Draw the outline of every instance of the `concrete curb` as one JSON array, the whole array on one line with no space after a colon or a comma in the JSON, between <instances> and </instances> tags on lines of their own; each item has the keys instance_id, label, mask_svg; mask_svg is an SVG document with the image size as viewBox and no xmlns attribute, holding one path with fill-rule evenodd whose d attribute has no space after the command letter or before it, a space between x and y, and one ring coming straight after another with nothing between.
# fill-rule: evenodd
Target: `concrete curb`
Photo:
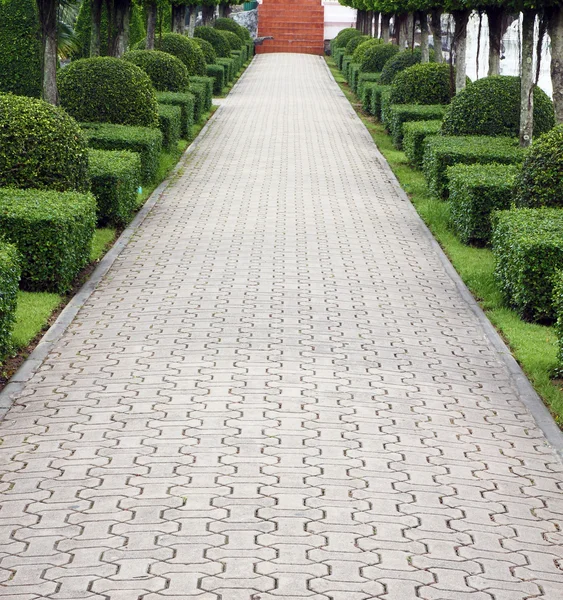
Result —
<instances>
[{"instance_id":1,"label":"concrete curb","mask_svg":"<svg viewBox=\"0 0 563 600\"><path fill-rule=\"evenodd\" d=\"M361 122L366 134L373 143L375 151L384 170L400 198L405 201L418 220L424 235L429 241L449 276L453 280L463 299L469 306L478 319L484 330L485 334L498 356L506 365L513 383L517 390L519 399L523 402L559 458L563 463L563 433L555 421L541 398L537 393L500 335L485 314L437 241L418 213L400 184L387 161L378 148L364 124L354 110L355 115ZM325 60L323 58L328 74L338 88L339 94L348 102L346 96L336 81Z\"/></svg>"}]
</instances>

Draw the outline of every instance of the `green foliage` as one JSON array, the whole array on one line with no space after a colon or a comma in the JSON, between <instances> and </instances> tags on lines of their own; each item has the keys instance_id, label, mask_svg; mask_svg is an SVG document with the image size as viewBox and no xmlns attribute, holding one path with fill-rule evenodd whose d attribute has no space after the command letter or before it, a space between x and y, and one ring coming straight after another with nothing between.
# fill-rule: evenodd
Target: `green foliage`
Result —
<instances>
[{"instance_id":1,"label":"green foliage","mask_svg":"<svg viewBox=\"0 0 563 600\"><path fill-rule=\"evenodd\" d=\"M181 137L184 139L190 139L191 135L191 129L194 124L194 117L195 97L193 93L184 93L161 92L157 93L158 104L166 104L180 107L181 111Z\"/></svg>"},{"instance_id":2,"label":"green foliage","mask_svg":"<svg viewBox=\"0 0 563 600\"><path fill-rule=\"evenodd\" d=\"M161 36L157 35L155 38L155 48L163 52L173 55L183 62L187 69L189 75L204 75L206 71L206 64L204 54L198 43L192 39L180 34L174 33L166 33ZM146 38L136 45L138 49L144 49L146 46Z\"/></svg>"},{"instance_id":3,"label":"green foliage","mask_svg":"<svg viewBox=\"0 0 563 600\"><path fill-rule=\"evenodd\" d=\"M484 165L471 165L459 164L448 168L449 192L451 211L450 216L453 229L463 243L470 243L480 245L488 244L491 236L491 214L496 210L509 209L511 205L516 177L519 169L513 165L488 164Z\"/></svg>"},{"instance_id":4,"label":"green foliage","mask_svg":"<svg viewBox=\"0 0 563 600\"><path fill-rule=\"evenodd\" d=\"M195 27L194 36L205 40L211 43L219 58L229 58L231 49L230 45L225 37L221 33L221 31L208 26Z\"/></svg>"},{"instance_id":5,"label":"green foliage","mask_svg":"<svg viewBox=\"0 0 563 600\"><path fill-rule=\"evenodd\" d=\"M194 37L193 39L200 47L204 55L205 62L209 66L217 63L217 54L212 44L206 40L198 37Z\"/></svg>"},{"instance_id":6,"label":"green foliage","mask_svg":"<svg viewBox=\"0 0 563 600\"><path fill-rule=\"evenodd\" d=\"M515 139L506 137L468 136L440 136L430 137L426 142L423 163L423 170L431 193L438 197L446 197L448 193L448 187L447 168L456 164L488 164L492 163L509 164L519 164L523 159L523 152Z\"/></svg>"},{"instance_id":7,"label":"green foliage","mask_svg":"<svg viewBox=\"0 0 563 600\"><path fill-rule=\"evenodd\" d=\"M36 4L35 0L0 0L0 92L9 92L19 95L35 97L41 97L41 48L39 23Z\"/></svg>"},{"instance_id":8,"label":"green foliage","mask_svg":"<svg viewBox=\"0 0 563 600\"><path fill-rule=\"evenodd\" d=\"M222 92L225 85L225 71L223 65L212 64L208 64L207 69L207 73L208 77L213 78L213 95L220 95Z\"/></svg>"},{"instance_id":9,"label":"green foliage","mask_svg":"<svg viewBox=\"0 0 563 600\"><path fill-rule=\"evenodd\" d=\"M137 205L138 188L141 182L141 163L139 153L127 151L112 151L89 149L89 171L91 182L91 190L97 201L97 221L99 225L110 224L118 226L125 226L132 218Z\"/></svg>"},{"instance_id":10,"label":"green foliage","mask_svg":"<svg viewBox=\"0 0 563 600\"><path fill-rule=\"evenodd\" d=\"M356 36L352 37L348 43L345 48L345 54L353 55L357 47L361 44L371 39L373 39L366 35L362 35L360 36Z\"/></svg>"},{"instance_id":11,"label":"green foliage","mask_svg":"<svg viewBox=\"0 0 563 600\"><path fill-rule=\"evenodd\" d=\"M231 50L242 50L243 46L243 41L234 33L229 31L219 30L220 34L225 38L229 45Z\"/></svg>"},{"instance_id":12,"label":"green foliage","mask_svg":"<svg viewBox=\"0 0 563 600\"><path fill-rule=\"evenodd\" d=\"M212 106L213 90L214 80L210 77L198 77L194 76L190 78L190 84L201 85L204 87L205 96L204 107L204 113L210 110Z\"/></svg>"},{"instance_id":13,"label":"green foliage","mask_svg":"<svg viewBox=\"0 0 563 600\"><path fill-rule=\"evenodd\" d=\"M420 48L415 48L413 51L409 50L403 50L389 59L383 68L381 74L380 83L387 85L391 84L398 73L416 64L421 63L421 58L422 54ZM431 63L433 60L433 50L431 50L430 55Z\"/></svg>"},{"instance_id":14,"label":"green foliage","mask_svg":"<svg viewBox=\"0 0 563 600\"><path fill-rule=\"evenodd\" d=\"M58 82L61 106L78 121L91 122L102 122L137 126L156 127L158 123L157 105L155 92L150 79L144 71L130 62L110 57L97 57L73 62L59 73Z\"/></svg>"},{"instance_id":15,"label":"green foliage","mask_svg":"<svg viewBox=\"0 0 563 600\"><path fill-rule=\"evenodd\" d=\"M165 151L170 151L177 146L177 144L181 136L182 122L181 107L168 104L163 104L158 106L159 122L159 127L163 135L163 147Z\"/></svg>"},{"instance_id":16,"label":"green foliage","mask_svg":"<svg viewBox=\"0 0 563 600\"><path fill-rule=\"evenodd\" d=\"M496 264L495 275L507 304L512 307L525 319L537 321L550 321L554 319L555 313L552 301L555 277L563 262L563 210L552 208L533 209L522 208L494 213L493 219L493 232L492 241Z\"/></svg>"},{"instance_id":17,"label":"green foliage","mask_svg":"<svg viewBox=\"0 0 563 600\"><path fill-rule=\"evenodd\" d=\"M403 123L403 136L402 145L405 155L411 164L417 167L421 167L423 162L425 143L426 138L440 133L442 121L441 120L414 121Z\"/></svg>"},{"instance_id":18,"label":"green foliage","mask_svg":"<svg viewBox=\"0 0 563 600\"><path fill-rule=\"evenodd\" d=\"M140 156L142 169L141 174L143 183L149 183L154 180L159 164L159 159L163 143L162 134L158 128L134 127L111 124L89 123L82 123L81 125L91 148L107 150L129 150L133 152L138 152Z\"/></svg>"},{"instance_id":19,"label":"green foliage","mask_svg":"<svg viewBox=\"0 0 563 600\"><path fill-rule=\"evenodd\" d=\"M523 207L557 206L563 207L563 125L559 125L535 141L528 151L523 163L523 167L516 186L518 191L516 198L516 204Z\"/></svg>"},{"instance_id":20,"label":"green foliage","mask_svg":"<svg viewBox=\"0 0 563 600\"><path fill-rule=\"evenodd\" d=\"M345 28L339 32L337 36L332 41L331 45L334 50L338 48L345 48L350 40L354 37L363 35L355 28Z\"/></svg>"},{"instance_id":21,"label":"green foliage","mask_svg":"<svg viewBox=\"0 0 563 600\"><path fill-rule=\"evenodd\" d=\"M478 80L470 84L453 99L450 107L445 116L443 126L443 133L447 135L478 135L501 136L518 136L520 119L520 78L508 76L493 76ZM553 104L545 92L536 86L534 90L534 135L538 136L552 128L555 124Z\"/></svg>"},{"instance_id":22,"label":"green foliage","mask_svg":"<svg viewBox=\"0 0 563 600\"><path fill-rule=\"evenodd\" d=\"M366 49L362 59L359 62L361 72L381 72L387 61L393 56L399 52L398 45L381 43L379 44L374 44ZM363 46L359 46L360 49Z\"/></svg>"},{"instance_id":23,"label":"green foliage","mask_svg":"<svg viewBox=\"0 0 563 600\"><path fill-rule=\"evenodd\" d=\"M411 66L395 75L391 89L391 96L390 100L392 104L447 104L451 101L452 93L450 85L450 65L443 63L424 63Z\"/></svg>"},{"instance_id":24,"label":"green foliage","mask_svg":"<svg viewBox=\"0 0 563 600\"><path fill-rule=\"evenodd\" d=\"M16 311L19 281L21 276L21 271L19 258L17 248L13 245L0 240L0 361L3 361L12 349L12 333L16 319Z\"/></svg>"},{"instance_id":25,"label":"green foliage","mask_svg":"<svg viewBox=\"0 0 563 600\"><path fill-rule=\"evenodd\" d=\"M360 36L361 43L357 45L351 53L353 57L353 61L359 64L362 62L368 50L373 47L383 45L383 40L375 38L370 38L364 39L364 36ZM350 54L345 48L344 54Z\"/></svg>"},{"instance_id":26,"label":"green foliage","mask_svg":"<svg viewBox=\"0 0 563 600\"><path fill-rule=\"evenodd\" d=\"M86 143L78 125L64 110L37 99L0 93L0 186L47 188L63 191L72 189L86 191L88 187Z\"/></svg>"},{"instance_id":27,"label":"green foliage","mask_svg":"<svg viewBox=\"0 0 563 600\"><path fill-rule=\"evenodd\" d=\"M122 58L140 67L149 77L154 87L158 91L162 91L183 92L189 90L189 76L186 66L176 57L168 53L157 50L137 50L126 53Z\"/></svg>"},{"instance_id":28,"label":"green foliage","mask_svg":"<svg viewBox=\"0 0 563 600\"><path fill-rule=\"evenodd\" d=\"M69 289L78 272L89 263L90 250L96 222L96 202L91 193L65 192L28 189L2 188L0 192L0 229L5 239L16 246L21 257L22 273L21 285L26 290L63 292Z\"/></svg>"},{"instance_id":29,"label":"green foliage","mask_svg":"<svg viewBox=\"0 0 563 600\"><path fill-rule=\"evenodd\" d=\"M406 122L418 121L441 120L445 111L445 107L439 104L435 105L403 104L392 104L387 111L385 124L392 137L393 143L397 148L401 149L403 138L403 127Z\"/></svg>"}]
</instances>

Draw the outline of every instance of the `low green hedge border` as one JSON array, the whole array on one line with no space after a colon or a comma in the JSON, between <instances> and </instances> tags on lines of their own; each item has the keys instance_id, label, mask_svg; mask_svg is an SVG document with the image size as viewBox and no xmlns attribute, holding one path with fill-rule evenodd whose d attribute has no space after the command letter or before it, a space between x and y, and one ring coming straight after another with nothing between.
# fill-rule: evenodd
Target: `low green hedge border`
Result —
<instances>
[{"instance_id":1,"label":"low green hedge border","mask_svg":"<svg viewBox=\"0 0 563 600\"><path fill-rule=\"evenodd\" d=\"M146 184L152 182L156 176L163 144L163 136L159 129L108 124L94 123L82 123L81 125L91 148L106 150L128 150L139 153L142 167L142 182Z\"/></svg>"},{"instance_id":2,"label":"low green hedge border","mask_svg":"<svg viewBox=\"0 0 563 600\"><path fill-rule=\"evenodd\" d=\"M0 241L0 361L5 359L12 349L12 333L15 321L18 291L21 274L19 255L15 245Z\"/></svg>"},{"instance_id":3,"label":"low green hedge border","mask_svg":"<svg viewBox=\"0 0 563 600\"><path fill-rule=\"evenodd\" d=\"M98 225L112 224L118 226L124 226L131 221L137 206L138 189L141 181L141 163L139 153L127 151L113 151L89 149L89 171L91 182L91 190L97 200L97 217Z\"/></svg>"},{"instance_id":4,"label":"low green hedge border","mask_svg":"<svg viewBox=\"0 0 563 600\"><path fill-rule=\"evenodd\" d=\"M191 139L191 129L194 124L195 98L194 94L190 92L181 93L169 92L158 92L157 97L158 103L168 105L179 106L181 110L181 137L187 140Z\"/></svg>"},{"instance_id":5,"label":"low green hedge border","mask_svg":"<svg viewBox=\"0 0 563 600\"><path fill-rule=\"evenodd\" d=\"M469 165L459 164L448 168L447 174L449 182L450 217L452 228L463 243L468 244L485 245L490 242L491 234L491 214L496 210L502 210L509 209L513 200L515 180L520 168L513 165L500 165L496 164L478 165Z\"/></svg>"},{"instance_id":6,"label":"low green hedge border","mask_svg":"<svg viewBox=\"0 0 563 600\"><path fill-rule=\"evenodd\" d=\"M5 239L16 246L21 257L22 272L21 287L33 291L50 291L60 293L67 291L80 270L89 263L91 246L96 224L96 202L94 196L90 193L46 191L29 189L25 190L2 188L0 192L0 229Z\"/></svg>"},{"instance_id":7,"label":"low green hedge border","mask_svg":"<svg viewBox=\"0 0 563 600\"><path fill-rule=\"evenodd\" d=\"M165 151L169 151L175 147L180 139L182 127L182 115L180 107L168 104L159 104L158 107L159 123L159 127L163 136L163 147Z\"/></svg>"},{"instance_id":8,"label":"low green hedge border","mask_svg":"<svg viewBox=\"0 0 563 600\"><path fill-rule=\"evenodd\" d=\"M414 166L420 168L423 162L425 139L433 135L439 135L442 124L442 120L429 120L427 121L412 121L403 123L403 134L402 147L409 162Z\"/></svg>"},{"instance_id":9,"label":"low green hedge border","mask_svg":"<svg viewBox=\"0 0 563 600\"><path fill-rule=\"evenodd\" d=\"M522 318L541 322L552 321L555 316L553 297L555 277L563 262L563 211L556 208L544 208L534 209L522 208L496 212L493 216L493 229L492 244L496 262L495 275L506 303L515 309Z\"/></svg>"},{"instance_id":10,"label":"low green hedge border","mask_svg":"<svg viewBox=\"0 0 563 600\"><path fill-rule=\"evenodd\" d=\"M213 78L213 94L217 96L221 94L225 85L225 70L223 66L215 64L210 64L212 65L207 65L207 75L211 78Z\"/></svg>"},{"instance_id":11,"label":"low green hedge border","mask_svg":"<svg viewBox=\"0 0 563 600\"><path fill-rule=\"evenodd\" d=\"M403 138L403 127L406 122L419 121L441 120L445 111L445 106L441 105L398 104L391 104L387 111L386 122L386 126L391 135L393 143L397 149L401 149Z\"/></svg>"}]
</instances>

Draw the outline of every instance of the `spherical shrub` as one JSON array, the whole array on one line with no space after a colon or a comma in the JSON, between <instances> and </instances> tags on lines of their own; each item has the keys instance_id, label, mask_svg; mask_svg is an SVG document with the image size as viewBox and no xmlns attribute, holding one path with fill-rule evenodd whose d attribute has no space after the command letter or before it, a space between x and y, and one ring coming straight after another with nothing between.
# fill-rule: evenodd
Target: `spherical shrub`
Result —
<instances>
[{"instance_id":1,"label":"spherical shrub","mask_svg":"<svg viewBox=\"0 0 563 600\"><path fill-rule=\"evenodd\" d=\"M217 18L214 24L214 28L220 30L229 31L237 35L243 42L250 38L250 34L246 28L240 25L230 18Z\"/></svg>"},{"instance_id":2,"label":"spherical shrub","mask_svg":"<svg viewBox=\"0 0 563 600\"><path fill-rule=\"evenodd\" d=\"M533 208L545 206L563 207L563 125L558 125L535 141L527 152L521 171L517 179L515 189L517 190L516 205Z\"/></svg>"},{"instance_id":3,"label":"spherical shrub","mask_svg":"<svg viewBox=\"0 0 563 600\"><path fill-rule=\"evenodd\" d=\"M205 60L207 65L216 64L217 62L217 54L214 48L211 43L206 40L199 38L194 37L193 39L200 47L204 55Z\"/></svg>"},{"instance_id":4,"label":"spherical shrub","mask_svg":"<svg viewBox=\"0 0 563 600\"><path fill-rule=\"evenodd\" d=\"M446 113L443 123L442 132L447 135L474 135L515 136L519 135L520 109L520 78L511 76L491 76L473 82L456 95ZM535 87L533 96L534 100L534 135L537 136L548 131L555 125L555 121L553 103L541 88Z\"/></svg>"},{"instance_id":5,"label":"spherical shrub","mask_svg":"<svg viewBox=\"0 0 563 600\"><path fill-rule=\"evenodd\" d=\"M230 45L220 31L208 26L200 26L195 28L194 32L194 36L205 40L211 43L216 52L218 57L229 58L231 50Z\"/></svg>"},{"instance_id":6,"label":"spherical shrub","mask_svg":"<svg viewBox=\"0 0 563 600\"><path fill-rule=\"evenodd\" d=\"M366 35L362 35L360 36L354 36L348 43L345 50L345 54L349 55L353 55L357 47L364 42L372 38Z\"/></svg>"},{"instance_id":7,"label":"spherical shrub","mask_svg":"<svg viewBox=\"0 0 563 600\"><path fill-rule=\"evenodd\" d=\"M157 102L155 92L150 79L144 71L130 62L110 57L97 57L73 62L59 72L58 83L61 106L80 122L105 122L119 124L158 127Z\"/></svg>"},{"instance_id":8,"label":"spherical shrub","mask_svg":"<svg viewBox=\"0 0 563 600\"><path fill-rule=\"evenodd\" d=\"M160 36L155 36L155 49L168 53L178 58L186 66L189 75L206 75L206 64L203 52L197 43L192 39L180 34L172 33L167 33ZM136 45L136 49L146 49L146 38Z\"/></svg>"},{"instance_id":9,"label":"spherical shrub","mask_svg":"<svg viewBox=\"0 0 563 600\"><path fill-rule=\"evenodd\" d=\"M452 96L450 81L450 65L443 63L426 63L422 64L416 64L398 73L395 77L391 88L390 99L390 104L449 104Z\"/></svg>"},{"instance_id":10,"label":"spherical shrub","mask_svg":"<svg viewBox=\"0 0 563 600\"><path fill-rule=\"evenodd\" d=\"M333 49L340 48L340 47L345 48L351 39L356 36L362 36L361 32L354 28L346 28L341 30L333 41Z\"/></svg>"},{"instance_id":11,"label":"spherical shrub","mask_svg":"<svg viewBox=\"0 0 563 600\"><path fill-rule=\"evenodd\" d=\"M398 73L416 64L421 63L422 54L420 48L415 48L413 51L409 50L402 51L397 54L388 60L383 69L381 75L379 82L383 85L387 85L391 84ZM434 58L434 51L430 49L430 62L433 62Z\"/></svg>"},{"instance_id":12,"label":"spherical shrub","mask_svg":"<svg viewBox=\"0 0 563 600\"><path fill-rule=\"evenodd\" d=\"M223 30L219 30L219 33L226 39L230 46L231 50L241 50L243 46L243 42L235 33L228 31Z\"/></svg>"},{"instance_id":13,"label":"spherical shrub","mask_svg":"<svg viewBox=\"0 0 563 600\"><path fill-rule=\"evenodd\" d=\"M184 92L189 88L189 75L186 66L176 57L168 53L157 50L137 50L126 53L123 58L141 68L150 78L155 89L159 91Z\"/></svg>"},{"instance_id":14,"label":"spherical shrub","mask_svg":"<svg viewBox=\"0 0 563 600\"><path fill-rule=\"evenodd\" d=\"M365 72L381 72L386 62L393 56L399 52L398 46L391 44L383 44L375 44L367 48L360 63L360 71Z\"/></svg>"},{"instance_id":15,"label":"spherical shrub","mask_svg":"<svg viewBox=\"0 0 563 600\"><path fill-rule=\"evenodd\" d=\"M363 36L359 36L362 40L360 44L356 48L353 53L353 63L361 63L367 50L372 47L382 45L383 41L380 39L373 38L363 39Z\"/></svg>"},{"instance_id":16,"label":"spherical shrub","mask_svg":"<svg viewBox=\"0 0 563 600\"><path fill-rule=\"evenodd\" d=\"M88 163L86 141L76 121L63 110L41 100L7 94L0 94L0 187L8 187L50 189L61 191L71 190L86 191L89 186L87 171Z\"/></svg>"}]
</instances>

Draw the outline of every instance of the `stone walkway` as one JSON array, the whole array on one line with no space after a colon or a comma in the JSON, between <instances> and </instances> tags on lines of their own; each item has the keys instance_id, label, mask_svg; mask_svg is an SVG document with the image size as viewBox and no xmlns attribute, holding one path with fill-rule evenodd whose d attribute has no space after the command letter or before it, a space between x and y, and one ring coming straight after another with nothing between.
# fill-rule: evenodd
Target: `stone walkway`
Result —
<instances>
[{"instance_id":1,"label":"stone walkway","mask_svg":"<svg viewBox=\"0 0 563 600\"><path fill-rule=\"evenodd\" d=\"M317 56L267 55L258 57L219 110L181 174L171 185L0 425L1 489L0 597L15 600L55 599L144 600L364 600L374 598L392 600L514 600L563 598L561 466L519 397L518 390L476 315L447 272L414 211L397 191L369 135Z\"/></svg>"}]
</instances>

